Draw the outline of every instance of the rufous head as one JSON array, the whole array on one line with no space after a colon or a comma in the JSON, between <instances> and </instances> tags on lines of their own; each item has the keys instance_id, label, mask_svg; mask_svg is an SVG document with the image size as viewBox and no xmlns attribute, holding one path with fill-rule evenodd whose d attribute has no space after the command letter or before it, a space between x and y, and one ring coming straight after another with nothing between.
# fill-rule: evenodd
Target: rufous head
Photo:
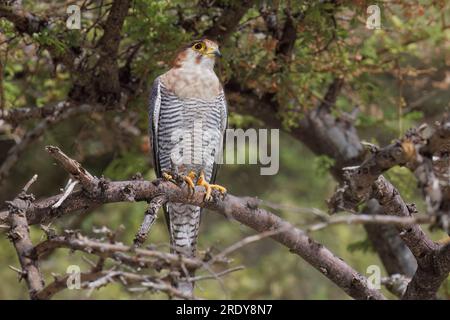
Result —
<instances>
[{"instance_id":1,"label":"rufous head","mask_svg":"<svg viewBox=\"0 0 450 320\"><path fill-rule=\"evenodd\" d=\"M192 42L181 51L177 56L174 62L174 68L191 67L203 67L212 69L214 67L215 59L222 56L219 50L219 47L217 43L211 40L207 39L201 39Z\"/></svg>"}]
</instances>

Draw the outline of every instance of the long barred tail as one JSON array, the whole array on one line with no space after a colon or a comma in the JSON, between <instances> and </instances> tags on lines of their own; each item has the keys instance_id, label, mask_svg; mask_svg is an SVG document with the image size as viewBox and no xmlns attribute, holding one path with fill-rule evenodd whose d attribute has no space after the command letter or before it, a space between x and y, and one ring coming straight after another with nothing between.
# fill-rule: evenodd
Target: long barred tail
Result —
<instances>
[{"instance_id":1,"label":"long barred tail","mask_svg":"<svg viewBox=\"0 0 450 320\"><path fill-rule=\"evenodd\" d=\"M195 257L196 253L196 248L200 222L201 208L194 206L176 203L167 203L166 213L169 223L169 232L170 236L171 252L175 252L188 257ZM180 282L176 284L178 289L187 294L192 294L194 283L192 282Z\"/></svg>"}]
</instances>

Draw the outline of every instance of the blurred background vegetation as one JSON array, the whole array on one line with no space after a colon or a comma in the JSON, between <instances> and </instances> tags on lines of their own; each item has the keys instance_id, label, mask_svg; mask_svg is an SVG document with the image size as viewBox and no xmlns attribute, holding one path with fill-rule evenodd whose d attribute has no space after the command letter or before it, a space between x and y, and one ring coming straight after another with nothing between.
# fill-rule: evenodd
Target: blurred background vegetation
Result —
<instances>
[{"instance_id":1,"label":"blurred background vegetation","mask_svg":"<svg viewBox=\"0 0 450 320\"><path fill-rule=\"evenodd\" d=\"M318 105L331 78L342 76L346 82L333 111L336 117L351 117L356 106L359 111L352 120L362 140L385 146L412 126L440 119L450 106L450 4L446 1L281 1L257 1L246 11L235 30L220 47L224 57L216 69L224 83L233 78L258 93L270 92L283 108L273 115L282 120L280 140L280 172L273 176L261 176L257 165L224 165L219 172L218 181L234 195L255 196L277 206L276 213L299 227L313 220L311 207L326 211L326 200L333 193L336 183L329 170L335 162L331 157L316 155L289 134L303 118L296 105L308 110ZM213 1L135 0L132 4L123 28L118 65L125 66L130 53L137 48L127 71L142 81L141 90L136 91L125 110L74 116L49 127L44 134L30 144L0 186L0 205L14 197L28 179L36 172L40 177L31 190L38 197L57 194L69 178L46 154L44 146L50 144L58 146L92 173L112 180L128 179L138 171L147 179L154 178L147 140L147 101L148 90L154 78L168 69L175 50L215 24L213 18L234 1L228 0ZM1 108L44 107L66 99L71 90L73 74L52 57L44 46L58 46L62 52L94 42L103 34L101 24L92 24L99 16L102 20L110 8L108 1L25 1L24 8L43 17L52 17L52 26L32 35L20 34L9 21L0 18L1 92ZM344 292L299 258L268 238L242 248L232 256L235 265L244 265L246 269L225 276L222 284L215 280L199 282L195 293L204 298L269 299L348 299ZM145 212L145 203L108 204L80 216L70 216L51 224L58 230L69 228L80 229L86 234L93 234L93 228L104 226L114 230L123 226L120 241L130 244ZM363 275L371 264L383 266L369 244L363 227L340 225L317 232L312 235ZM218 251L252 233L249 229L214 213L205 211L201 227L199 249ZM284 21L286 8L297 16L297 39L289 61L274 58L277 41L269 35L260 8L272 8L280 21ZM16 253L3 233L0 237L0 299L27 299L26 286L8 266L18 266ZM55 297L77 299L108 299L165 298L161 295L131 293L119 285L111 285L87 295L86 291L66 290ZM79 264L82 270L89 267L80 254L59 250L44 261L41 267L48 281L54 273L63 274L69 265ZM407 169L396 168L387 174L408 202L415 202L420 210L424 208L415 180ZM19 142L24 133L36 126L36 121L31 120L16 126L0 121L0 163L4 159L10 147ZM250 115L237 112L246 106L245 98L230 98L230 128L265 127L256 114ZM167 249L168 237L164 219L161 212L147 242ZM65 26L65 14L68 3L81 5L82 30L68 30ZM381 28L377 30L366 29L367 6L377 3L381 10ZM441 297L450 298L450 280L446 281L440 292ZM33 240L38 241L44 236L38 228L32 227ZM431 238L438 239L444 235L434 231Z\"/></svg>"}]
</instances>

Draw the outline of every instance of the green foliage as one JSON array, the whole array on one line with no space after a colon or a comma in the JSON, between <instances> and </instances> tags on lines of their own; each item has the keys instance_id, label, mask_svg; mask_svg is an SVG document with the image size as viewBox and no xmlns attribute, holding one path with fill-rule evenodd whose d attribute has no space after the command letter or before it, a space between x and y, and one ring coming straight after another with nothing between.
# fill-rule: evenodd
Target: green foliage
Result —
<instances>
[{"instance_id":1,"label":"green foliage","mask_svg":"<svg viewBox=\"0 0 450 320\"><path fill-rule=\"evenodd\" d=\"M417 183L415 178L411 171L406 168L397 166L388 171L385 175L389 181L390 181L397 187L401 194L403 198L407 201L416 197L420 199L417 188L411 188L411 186L416 186Z\"/></svg>"},{"instance_id":2,"label":"green foliage","mask_svg":"<svg viewBox=\"0 0 450 320\"><path fill-rule=\"evenodd\" d=\"M413 111L404 115L403 118L405 120L413 122L416 121L422 120L424 117L424 113L421 111Z\"/></svg>"},{"instance_id":3,"label":"green foliage","mask_svg":"<svg viewBox=\"0 0 450 320\"><path fill-rule=\"evenodd\" d=\"M375 117L368 115L360 114L358 117L356 122L355 123L356 126L359 127L370 127L380 122Z\"/></svg>"},{"instance_id":4,"label":"green foliage","mask_svg":"<svg viewBox=\"0 0 450 320\"><path fill-rule=\"evenodd\" d=\"M227 165L220 169L218 179L232 194L258 197L268 202L280 204L279 215L300 227L313 219L308 208L326 209L325 200L333 193L336 183L329 173L336 161L324 155L317 156L289 135L305 118L306 113L321 103L329 85L336 76L342 76L346 83L332 111L334 117L345 120L356 106L359 110L354 124L363 140L386 145L408 128L426 121L432 121L447 108L450 95L447 80L450 34L444 22L450 20L448 4L438 4L434 1L339 1L337 6L329 1L260 1L243 16L237 30L220 46L224 57L216 70L226 89L230 80L268 102L274 119L281 119L283 132L280 136L280 172L274 176L261 176L257 165ZM143 82L142 88L133 94L126 110L75 116L49 129L44 136L31 145L14 169L1 197L1 203L12 198L32 174L39 173L39 180L32 188L37 197L57 193L67 181L67 175L50 161L43 148L47 144L56 144L82 163L93 174L111 179L128 179L138 171L148 179L154 178L147 142L147 96L151 82L169 67L178 49L216 23L222 11L236 1L135 0L122 30L118 59L118 67L125 68L133 51L129 72L134 80ZM0 18L1 41L8 40L0 45L3 77L1 87L4 93L6 109L49 106L66 99L77 76L61 64L59 59L82 47L87 58L85 68L90 71L96 67L95 48L101 36L109 5L102 8L94 0L82 13L82 30L67 30L64 23L65 7L50 1L25 1L26 9L44 16L55 16L49 27L34 35L19 34L10 22ZM242 248L232 256L235 263L246 265L245 270L224 277L225 292L218 281L206 281L199 284L198 295L205 298L272 299L346 299L346 295L306 263L269 239ZM336 226L311 235L362 274L370 264L380 264L361 226ZM146 203L124 203L104 206L87 215L78 227L89 235L93 228L105 225L112 229L124 227L119 240L130 244L145 212ZM201 225L200 250L212 249L218 251L252 233L248 229L206 210ZM16 254L4 236L0 241L0 298L27 298L26 285L17 283L17 276L8 266L18 266ZM246 96L227 95L230 108L229 126L235 128L265 127L258 115L245 112L248 105ZM406 200L424 208L414 177L404 168L396 167L386 173L386 177L395 185ZM42 270L50 282L52 272L63 274L69 264L78 264L86 271L89 267L80 254L60 250L43 262ZM280 43L277 32L282 32L288 10L296 20L297 39L291 53L286 56L274 55ZM94 292L90 299L166 298L162 295L136 295L115 284ZM167 228L161 212L147 242L167 247ZM365 29L366 6L375 2L381 7L381 30ZM38 122L29 122L1 133L0 142L13 141ZM259 9L262 5L274 10L279 27L275 34L268 30ZM86 292L66 291L56 298L86 299ZM73 216L51 224L60 232L73 222ZM43 233L33 227L33 240L38 243ZM448 298L450 283L449 279L440 292ZM74 1L80 5L87 1Z\"/></svg>"},{"instance_id":5,"label":"green foliage","mask_svg":"<svg viewBox=\"0 0 450 320\"><path fill-rule=\"evenodd\" d=\"M109 178L116 180L125 180L131 178L135 174L139 172L142 173L148 171L148 163L145 155L131 152L129 152L119 156L112 160L106 169L104 175Z\"/></svg>"},{"instance_id":6,"label":"green foliage","mask_svg":"<svg viewBox=\"0 0 450 320\"><path fill-rule=\"evenodd\" d=\"M64 54L65 50L67 50L66 44L58 39L55 35L55 34L51 32L47 29L44 29L42 32L33 34L33 38L39 45L44 46L50 47L56 50L57 53L61 55Z\"/></svg>"},{"instance_id":7,"label":"green foliage","mask_svg":"<svg viewBox=\"0 0 450 320\"><path fill-rule=\"evenodd\" d=\"M322 156L317 156L314 160L314 165L315 171L319 177L321 177L325 176L334 165L335 164L335 160L325 155L320 155Z\"/></svg>"}]
</instances>

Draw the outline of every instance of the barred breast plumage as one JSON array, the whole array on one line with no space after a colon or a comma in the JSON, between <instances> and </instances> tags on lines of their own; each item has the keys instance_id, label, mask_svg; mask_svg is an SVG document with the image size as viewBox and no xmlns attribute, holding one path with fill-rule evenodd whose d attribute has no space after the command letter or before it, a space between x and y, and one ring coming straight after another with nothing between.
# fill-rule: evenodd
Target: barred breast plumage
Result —
<instances>
[{"instance_id":1,"label":"barred breast plumage","mask_svg":"<svg viewBox=\"0 0 450 320\"><path fill-rule=\"evenodd\" d=\"M159 113L158 145L159 153L159 163L161 170L173 170L185 174L192 170L197 172L204 170L207 180L211 181L214 159L221 146L222 137L224 126L223 120L224 114L224 97L223 93L219 94L215 99L208 101L195 98L189 98L181 99L176 95L167 89L163 83L161 83L161 105ZM174 167L174 157L180 165Z\"/></svg>"},{"instance_id":2,"label":"barred breast plumage","mask_svg":"<svg viewBox=\"0 0 450 320\"><path fill-rule=\"evenodd\" d=\"M160 86L161 104L159 113L158 136L158 160L161 171L169 171L181 174L186 174L191 171L197 172L204 171L207 182L213 182L214 158L221 149L221 144L223 137L223 120L224 112L223 107L224 97L222 92L215 100L207 101L196 99L181 99L171 92L161 82ZM191 256L195 255L201 211L199 207L169 203L167 207L170 222L169 227L173 249L181 253Z\"/></svg>"},{"instance_id":3,"label":"barred breast plumage","mask_svg":"<svg viewBox=\"0 0 450 320\"><path fill-rule=\"evenodd\" d=\"M203 171L206 182L214 183L217 166L214 159L222 149L222 143L227 121L227 109L223 90L218 79L213 70L215 60L210 55L219 52L216 43L206 40L187 48L178 55L174 68L157 78L154 82L150 99L150 134L156 172L159 178L164 171L185 175L192 171L198 174ZM172 251L188 256L195 256L200 222L201 209L199 207L177 203L169 203L164 207L168 224ZM192 292L193 286L191 282L180 282L177 287L188 293ZM200 44L200 49L193 50Z\"/></svg>"}]
</instances>

